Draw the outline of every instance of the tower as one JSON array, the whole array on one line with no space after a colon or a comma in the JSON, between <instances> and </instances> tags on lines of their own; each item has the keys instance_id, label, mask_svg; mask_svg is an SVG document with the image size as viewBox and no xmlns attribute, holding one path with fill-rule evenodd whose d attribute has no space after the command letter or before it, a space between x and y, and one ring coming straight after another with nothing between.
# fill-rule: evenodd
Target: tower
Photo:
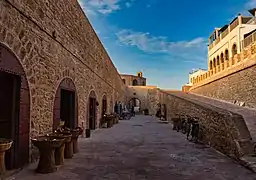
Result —
<instances>
[{"instance_id":1,"label":"tower","mask_svg":"<svg viewBox=\"0 0 256 180\"><path fill-rule=\"evenodd\" d=\"M141 71L139 72L137 72L137 76L139 77L143 77L141 76L143 75Z\"/></svg>"}]
</instances>

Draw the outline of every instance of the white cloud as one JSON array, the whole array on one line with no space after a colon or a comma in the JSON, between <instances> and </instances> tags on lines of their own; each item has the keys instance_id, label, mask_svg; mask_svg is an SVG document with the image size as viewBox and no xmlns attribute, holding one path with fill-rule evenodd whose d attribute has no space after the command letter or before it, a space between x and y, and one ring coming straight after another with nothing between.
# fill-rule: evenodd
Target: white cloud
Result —
<instances>
[{"instance_id":1,"label":"white cloud","mask_svg":"<svg viewBox=\"0 0 256 180\"><path fill-rule=\"evenodd\" d=\"M160 37L151 36L149 33L137 32L136 32L129 30L122 30L117 33L116 34L118 41L122 44L129 46L134 46L138 48L138 49L147 53L163 53L171 55L173 58L177 58L177 57L181 58L185 60L196 61L204 62L207 58L207 40L201 37L196 38L188 41L182 41L174 42L170 41L165 37L158 36Z\"/></svg>"},{"instance_id":2,"label":"white cloud","mask_svg":"<svg viewBox=\"0 0 256 180\"><path fill-rule=\"evenodd\" d=\"M256 0L248 0L246 4L245 5L246 8L256 8Z\"/></svg>"},{"instance_id":3,"label":"white cloud","mask_svg":"<svg viewBox=\"0 0 256 180\"><path fill-rule=\"evenodd\" d=\"M102 14L106 14L111 13L120 9L120 0L79 0L79 2L81 6L84 10L86 13L91 14L95 14L97 12Z\"/></svg>"},{"instance_id":4,"label":"white cloud","mask_svg":"<svg viewBox=\"0 0 256 180\"><path fill-rule=\"evenodd\" d=\"M98 14L96 13L105 14L109 14L116 11L121 10L121 4L124 3L123 5L124 5L128 8L129 8L138 0L78 0L79 3L86 13L86 14L93 15Z\"/></svg>"}]
</instances>

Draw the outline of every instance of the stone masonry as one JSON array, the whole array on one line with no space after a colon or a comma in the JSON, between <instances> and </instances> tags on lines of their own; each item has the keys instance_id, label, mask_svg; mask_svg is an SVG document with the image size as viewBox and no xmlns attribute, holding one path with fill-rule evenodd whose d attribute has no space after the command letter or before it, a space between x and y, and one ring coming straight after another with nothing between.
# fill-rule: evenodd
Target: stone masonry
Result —
<instances>
[{"instance_id":1,"label":"stone masonry","mask_svg":"<svg viewBox=\"0 0 256 180\"><path fill-rule=\"evenodd\" d=\"M162 90L155 87L156 88L148 88L148 91L143 90L144 94L140 88L132 89L136 90L137 94L136 98L143 100L146 108L149 109L149 115L155 115L160 103L161 105L166 104L167 116L167 120L171 122L176 116L176 114L184 115L188 115L194 117L198 117L200 121L200 138L204 143L208 144L223 153L227 155L237 159L244 155L247 155L253 153L253 142L249 131L242 115L224 109L204 102L189 98L190 95L182 92L170 91L167 92Z\"/></svg>"},{"instance_id":2,"label":"stone masonry","mask_svg":"<svg viewBox=\"0 0 256 180\"><path fill-rule=\"evenodd\" d=\"M53 107L56 91L61 81L65 78L71 79L75 85L78 102L78 122L81 127L81 122L86 121L87 117L87 110L88 98L90 91L95 91L97 100L99 103L97 114L98 122L101 115L101 105L103 94L107 96L108 112L112 111L113 105L115 101L124 99L126 88L120 76L107 54L85 15L76 0L69 1L63 0L0 0L0 43L7 47L14 53L21 64L25 72L29 87L30 97L30 133L31 137L44 134L52 131L53 117Z\"/></svg>"},{"instance_id":3,"label":"stone masonry","mask_svg":"<svg viewBox=\"0 0 256 180\"><path fill-rule=\"evenodd\" d=\"M205 74L200 76L195 79L195 84L191 87L189 91L198 94L223 100L230 102L234 102L235 100L239 102L245 102L245 106L255 108L256 106L255 82L256 58L256 43L254 42L244 49L242 51L240 54L237 54L228 60L221 64L215 69L209 71Z\"/></svg>"},{"instance_id":4,"label":"stone masonry","mask_svg":"<svg viewBox=\"0 0 256 180\"><path fill-rule=\"evenodd\" d=\"M198 117L200 125L200 138L204 143L208 144L223 153L227 155L235 158L239 158L245 154L249 154L253 152L253 148L251 138L251 136L243 118L243 116L217 107L200 101L190 99L181 92L175 92L166 94L163 103L167 104L167 117L169 121L174 117L176 117L176 113L183 115L188 115L192 117Z\"/></svg>"}]
</instances>

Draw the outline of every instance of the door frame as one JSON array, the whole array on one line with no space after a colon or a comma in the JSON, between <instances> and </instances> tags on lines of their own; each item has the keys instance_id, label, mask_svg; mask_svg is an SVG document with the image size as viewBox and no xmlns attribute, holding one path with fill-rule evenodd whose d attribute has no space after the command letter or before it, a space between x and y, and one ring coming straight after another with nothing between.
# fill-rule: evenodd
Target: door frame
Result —
<instances>
[{"instance_id":1,"label":"door frame","mask_svg":"<svg viewBox=\"0 0 256 180\"><path fill-rule=\"evenodd\" d=\"M12 117L12 125L14 126L12 129L12 137L14 141L11 150L14 153L10 156L14 164L11 164L11 169L20 168L29 163L29 153L30 131L30 92L27 78L23 67L18 57L14 54L10 48L0 42L0 71L14 75L18 76L20 81L19 85L20 87L16 95L17 97L13 97L13 101L17 100L13 111L17 110L16 117ZM15 81L16 86L18 81ZM17 122L13 122L14 121L15 118Z\"/></svg>"}]
</instances>

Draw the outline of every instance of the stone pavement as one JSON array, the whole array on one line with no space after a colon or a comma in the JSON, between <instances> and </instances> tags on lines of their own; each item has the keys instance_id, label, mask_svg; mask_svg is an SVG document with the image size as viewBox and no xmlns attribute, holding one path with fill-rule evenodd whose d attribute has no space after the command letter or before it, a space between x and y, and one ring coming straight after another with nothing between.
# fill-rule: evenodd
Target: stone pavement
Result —
<instances>
[{"instance_id":1,"label":"stone pavement","mask_svg":"<svg viewBox=\"0 0 256 180\"><path fill-rule=\"evenodd\" d=\"M201 145L197 145L187 141L184 135L173 130L171 125L162 123L150 116L137 116L130 120L122 121L110 129L100 129L93 132L92 137L88 139L80 138L79 143L80 152L74 156L74 158L66 161L64 166L60 167L58 171L54 173L45 175L35 174L33 170L37 164L32 165L27 169L22 171L11 179L24 180L63 180L67 179L78 180L166 180L256 180L256 175L225 156L212 149Z\"/></svg>"}]
</instances>

